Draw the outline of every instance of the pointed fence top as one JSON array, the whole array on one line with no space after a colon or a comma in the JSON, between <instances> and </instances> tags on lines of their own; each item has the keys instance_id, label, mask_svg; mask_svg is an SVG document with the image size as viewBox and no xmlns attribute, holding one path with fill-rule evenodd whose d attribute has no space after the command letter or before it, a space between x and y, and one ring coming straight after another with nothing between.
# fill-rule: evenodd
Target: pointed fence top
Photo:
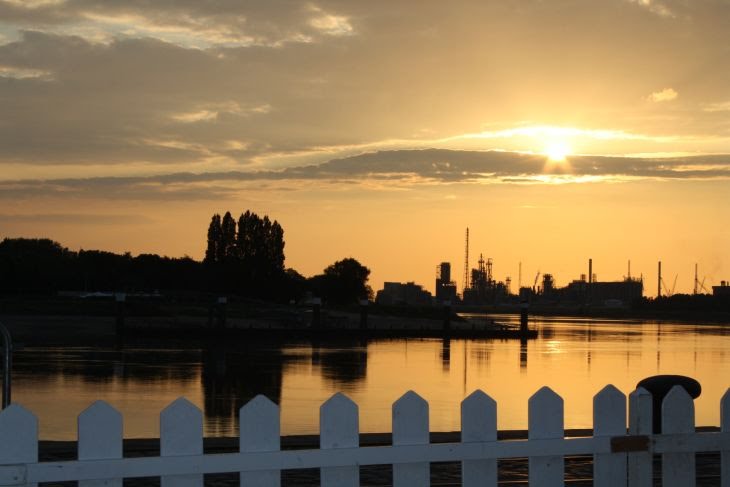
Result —
<instances>
[{"instance_id":1,"label":"pointed fence top","mask_svg":"<svg viewBox=\"0 0 730 487\"><path fill-rule=\"evenodd\" d=\"M461 403L472 402L482 404L482 403L496 406L496 401L490 396L480 389L476 389L468 396Z\"/></svg>"},{"instance_id":2,"label":"pointed fence top","mask_svg":"<svg viewBox=\"0 0 730 487\"><path fill-rule=\"evenodd\" d=\"M399 399L394 402L393 407L394 409L403 407L414 406L423 406L428 407L428 402L418 394L412 390L410 390L402 395Z\"/></svg>"},{"instance_id":3,"label":"pointed fence top","mask_svg":"<svg viewBox=\"0 0 730 487\"><path fill-rule=\"evenodd\" d=\"M548 386L543 386L537 391L529 398L528 405L530 405L534 402L538 403L545 402L554 402L558 401L562 404L563 400L560 395L559 395Z\"/></svg>"},{"instance_id":4,"label":"pointed fence top","mask_svg":"<svg viewBox=\"0 0 730 487\"><path fill-rule=\"evenodd\" d=\"M348 397L348 396L341 392L337 392L321 405L320 408L321 411L333 409L344 408L354 408L356 411L358 408L357 404Z\"/></svg>"},{"instance_id":5,"label":"pointed fence top","mask_svg":"<svg viewBox=\"0 0 730 487\"><path fill-rule=\"evenodd\" d=\"M197 413L201 414L200 409L183 396L181 396L171 403L161 412L161 416L169 417L178 416L186 416Z\"/></svg>"},{"instance_id":6,"label":"pointed fence top","mask_svg":"<svg viewBox=\"0 0 730 487\"><path fill-rule=\"evenodd\" d=\"M258 394L241 407L241 411L245 410L249 411L274 408L278 410L279 406L264 395Z\"/></svg>"},{"instance_id":7,"label":"pointed fence top","mask_svg":"<svg viewBox=\"0 0 730 487\"><path fill-rule=\"evenodd\" d=\"M101 400L97 400L90 405L79 414L79 420L83 417L101 417L99 416L108 417L121 417L121 413L115 408L105 401Z\"/></svg>"}]
</instances>

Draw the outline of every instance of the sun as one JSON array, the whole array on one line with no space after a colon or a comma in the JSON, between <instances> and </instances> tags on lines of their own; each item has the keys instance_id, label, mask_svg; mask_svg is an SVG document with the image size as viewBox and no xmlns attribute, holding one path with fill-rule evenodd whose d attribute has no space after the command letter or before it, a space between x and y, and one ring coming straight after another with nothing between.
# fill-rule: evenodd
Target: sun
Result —
<instances>
[{"instance_id":1,"label":"sun","mask_svg":"<svg viewBox=\"0 0 730 487\"><path fill-rule=\"evenodd\" d=\"M545 148L544 152L550 162L565 162L567 158L572 152L571 148L566 142L562 141L551 141Z\"/></svg>"}]
</instances>

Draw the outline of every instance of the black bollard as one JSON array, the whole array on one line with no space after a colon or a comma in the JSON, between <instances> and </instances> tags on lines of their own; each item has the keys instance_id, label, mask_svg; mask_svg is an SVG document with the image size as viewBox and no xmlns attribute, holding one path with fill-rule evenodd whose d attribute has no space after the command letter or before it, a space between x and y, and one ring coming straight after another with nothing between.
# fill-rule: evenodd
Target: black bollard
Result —
<instances>
[{"instance_id":1,"label":"black bollard","mask_svg":"<svg viewBox=\"0 0 730 487\"><path fill-rule=\"evenodd\" d=\"M699 397L701 393L701 386L699 382L689 377L678 375L658 375L645 378L636 385L636 388L642 387L652 394L652 404L653 432L657 434L661 433L661 417L662 403L664 398L670 391L676 385L682 386L692 399Z\"/></svg>"},{"instance_id":2,"label":"black bollard","mask_svg":"<svg viewBox=\"0 0 730 487\"><path fill-rule=\"evenodd\" d=\"M522 301L520 304L520 332L523 334L528 331L528 311L529 305L527 301Z\"/></svg>"},{"instance_id":3,"label":"black bollard","mask_svg":"<svg viewBox=\"0 0 730 487\"><path fill-rule=\"evenodd\" d=\"M125 311L126 293L115 293L116 313L116 332L117 336L121 336L124 332L125 318Z\"/></svg>"},{"instance_id":4,"label":"black bollard","mask_svg":"<svg viewBox=\"0 0 730 487\"><path fill-rule=\"evenodd\" d=\"M360 330L367 330L368 313L368 309L369 301L366 299L360 301Z\"/></svg>"}]
</instances>

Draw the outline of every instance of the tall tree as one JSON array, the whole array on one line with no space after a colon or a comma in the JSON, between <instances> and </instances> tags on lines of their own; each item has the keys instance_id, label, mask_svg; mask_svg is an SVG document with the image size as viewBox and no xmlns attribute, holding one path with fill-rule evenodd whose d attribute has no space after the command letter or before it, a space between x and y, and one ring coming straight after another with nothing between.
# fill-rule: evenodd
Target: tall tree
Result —
<instances>
[{"instance_id":1,"label":"tall tree","mask_svg":"<svg viewBox=\"0 0 730 487\"><path fill-rule=\"evenodd\" d=\"M221 228L221 218L219 214L214 214L209 225L207 237L207 246L205 254L204 263L211 264L218 261L219 251L221 244L222 229Z\"/></svg>"},{"instance_id":2,"label":"tall tree","mask_svg":"<svg viewBox=\"0 0 730 487\"><path fill-rule=\"evenodd\" d=\"M230 212L226 212L221 223L221 242L220 257L219 261L222 262L231 258L235 258L237 253L236 248L236 223Z\"/></svg>"}]
</instances>

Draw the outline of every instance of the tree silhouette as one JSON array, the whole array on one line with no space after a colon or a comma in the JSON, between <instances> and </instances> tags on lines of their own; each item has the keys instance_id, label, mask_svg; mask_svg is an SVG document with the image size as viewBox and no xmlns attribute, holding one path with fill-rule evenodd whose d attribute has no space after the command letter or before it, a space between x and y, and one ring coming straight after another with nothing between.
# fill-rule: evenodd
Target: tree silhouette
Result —
<instances>
[{"instance_id":1,"label":"tree silhouette","mask_svg":"<svg viewBox=\"0 0 730 487\"><path fill-rule=\"evenodd\" d=\"M206 255L210 287L220 291L234 292L254 297L273 298L284 298L281 291L283 282L287 277L284 266L284 232L279 223L271 220L266 215L262 218L249 210L239 216L237 223L228 211L221 220L218 214L213 216L208 230L208 244Z\"/></svg>"},{"instance_id":2,"label":"tree silhouette","mask_svg":"<svg viewBox=\"0 0 730 487\"><path fill-rule=\"evenodd\" d=\"M352 304L361 299L372 299L373 291L367 283L371 271L353 258L345 258L327 267L322 274L310 278L309 282L313 292L330 303L337 304Z\"/></svg>"},{"instance_id":3,"label":"tree silhouette","mask_svg":"<svg viewBox=\"0 0 730 487\"><path fill-rule=\"evenodd\" d=\"M217 261L220 254L221 238L222 231L221 226L221 218L219 214L214 214L208 229L207 240L207 246L204 261L205 264L212 264Z\"/></svg>"},{"instance_id":4,"label":"tree silhouette","mask_svg":"<svg viewBox=\"0 0 730 487\"><path fill-rule=\"evenodd\" d=\"M237 254L236 243L236 223L230 212L226 212L222 220L221 229L220 251L218 261L223 262L229 259L235 258Z\"/></svg>"}]
</instances>

